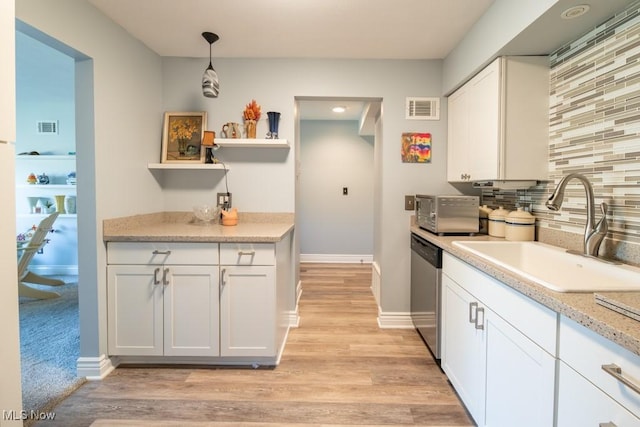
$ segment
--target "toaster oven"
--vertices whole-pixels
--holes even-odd
[[[474,234],[479,232],[479,196],[451,195],[416,195],[415,209],[416,215],[416,222],[419,227],[436,234]]]

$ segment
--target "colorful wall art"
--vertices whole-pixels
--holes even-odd
[[[401,152],[402,162],[407,163],[431,163],[431,133],[417,133],[413,132],[411,133],[402,133],[402,143]]]

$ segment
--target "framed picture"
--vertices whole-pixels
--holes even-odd
[[[185,162],[198,163],[204,162],[205,155],[202,146],[202,140],[207,121],[207,112],[165,112],[162,139],[162,163],[181,163]]]
[[[423,133],[411,132],[409,133],[403,133],[401,139],[401,158],[404,163],[431,163],[431,133]]]

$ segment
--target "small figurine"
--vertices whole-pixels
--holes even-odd
[[[27,182],[30,184],[36,184],[37,182],[37,178],[35,174],[34,173],[30,173],[27,178]]]
[[[76,185],[76,173],[74,170],[67,175],[67,179],[66,181],[68,185]]]
[[[37,176],[38,184],[44,185],[49,184],[50,181],[48,176],[44,173],[41,173],[43,174]]]

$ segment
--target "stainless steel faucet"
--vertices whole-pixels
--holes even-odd
[[[607,216],[608,205],[603,202],[600,206],[602,214],[602,218],[595,225],[595,218],[594,195],[592,185],[585,176],[577,173],[572,173],[562,178],[551,196],[546,203],[547,208],[553,211],[560,211],[564,197],[564,191],[567,183],[573,179],[580,181],[584,187],[586,193],[587,211],[587,220],[585,225],[583,254],[587,256],[598,257],[599,249],[601,243],[608,231]]]

